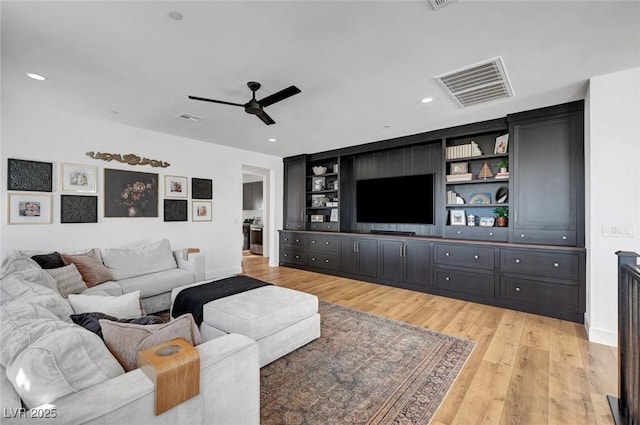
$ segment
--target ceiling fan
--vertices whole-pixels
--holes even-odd
[[[242,104],[224,101],[192,96],[188,96],[189,99],[223,104],[228,105],[244,107],[246,113],[255,115],[263,121],[267,125],[275,124],[275,122],[264,110],[264,108],[301,92],[301,90],[293,85],[278,92],[270,95],[260,100],[256,100],[255,93],[261,86],[261,84],[257,82],[251,81],[246,84],[252,92],[252,99],[246,103]]]

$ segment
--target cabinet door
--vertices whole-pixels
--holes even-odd
[[[358,272],[363,275],[368,276],[375,277],[377,276],[378,262],[378,239],[360,239],[357,241],[358,267]]]
[[[251,183],[244,183],[243,186],[243,210],[252,210],[253,208],[253,187]]]
[[[302,160],[288,161],[284,162],[284,229],[295,230],[304,229],[305,223],[304,211],[305,207],[305,198],[306,162],[303,158]]]
[[[430,285],[430,246],[428,242],[405,241],[404,255],[405,257],[405,271],[404,280],[407,282],[423,285]]]
[[[559,245],[567,245],[576,240],[572,232],[576,231],[583,220],[579,217],[584,185],[581,168],[582,164],[582,120],[581,111],[562,115],[554,115],[521,123],[515,122],[513,126],[514,144],[514,170],[513,213],[510,217],[514,231],[513,243],[543,243]],[[553,232],[560,232],[557,238]]]
[[[356,249],[356,239],[350,238],[340,238],[339,244],[340,246],[340,269],[345,272],[350,273],[358,273],[358,257]]]
[[[387,279],[397,281],[402,281],[404,278],[404,242],[397,240],[380,240],[380,277],[383,279]]]

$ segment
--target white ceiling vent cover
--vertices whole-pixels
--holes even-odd
[[[438,82],[447,93],[460,107],[464,107],[496,99],[508,97],[513,97],[514,93],[510,83],[503,63],[501,57],[497,57],[435,77]]]
[[[429,2],[433,9],[436,10],[441,8],[457,0],[429,0]]]
[[[178,118],[183,119],[194,122],[197,122],[201,120],[201,118],[191,114],[187,113],[182,113],[175,117]]]

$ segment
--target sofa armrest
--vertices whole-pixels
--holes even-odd
[[[52,403],[55,407],[56,417],[45,421],[49,424],[73,425],[77,424],[106,425],[120,425],[124,423],[139,424],[199,424],[234,425],[239,424],[258,425],[260,420],[259,367],[259,357],[257,345],[251,338],[237,334],[230,334],[206,342],[196,347],[200,354],[201,371],[199,395],[181,404],[158,416],[154,415],[155,397],[154,385],[139,368],[79,392],[65,396]],[[41,424],[44,420],[36,418],[3,418],[2,424]]]
[[[183,258],[183,254],[184,250],[174,250],[173,253],[179,268],[193,272],[195,276],[194,282],[198,282],[205,279],[205,259],[204,255],[200,254],[189,254],[188,259]]]

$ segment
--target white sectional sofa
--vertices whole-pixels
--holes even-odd
[[[256,342],[244,335],[230,334],[202,343],[196,347],[200,356],[201,371],[199,395],[158,416],[154,414],[155,390],[153,384],[140,369],[125,372],[99,336],[72,322],[69,316],[74,313],[68,301],[61,295],[54,279],[28,256],[14,255],[4,260],[0,278],[0,407],[4,413],[1,424],[91,424],[102,425],[179,424],[257,425],[259,421],[259,355]],[[184,275],[178,267],[162,271],[150,271],[142,275],[114,279],[108,286],[107,292],[114,294],[140,290],[150,302],[151,310],[163,308],[168,279]],[[127,266],[123,251],[104,255],[105,264]],[[157,290],[141,291],[144,284],[157,285]],[[195,281],[195,272],[184,271]],[[86,291],[104,293],[101,288]]]

